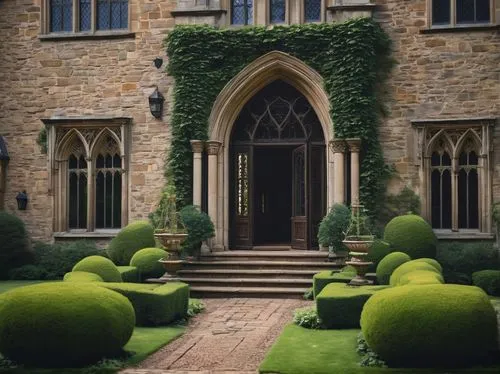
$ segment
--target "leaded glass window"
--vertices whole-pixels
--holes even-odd
[[[83,147],[79,146],[76,152],[70,155],[68,162],[69,186],[69,229],[82,229],[86,228],[87,222],[87,162],[83,154]]]
[[[79,21],[80,21],[79,25],[80,31],[87,31],[91,29],[91,11],[92,9],[91,4],[91,0],[80,0],[79,17]]]
[[[456,0],[456,24],[463,24],[486,23],[490,22],[490,0]]]
[[[442,149],[432,152],[431,161],[431,204],[432,226],[434,228],[445,229],[450,229],[452,224],[451,220],[452,214],[452,197],[451,180],[452,164],[450,156],[448,152]]]
[[[98,0],[97,5],[97,30],[118,29],[128,28],[128,0]]]
[[[458,224],[460,229],[464,228],[469,229],[475,229],[479,228],[479,212],[478,207],[479,203],[478,182],[478,173],[477,169],[478,165],[478,157],[474,150],[469,149],[460,153],[459,158],[458,189]]]
[[[270,23],[284,23],[285,21],[286,7],[286,0],[270,0]]]
[[[305,22],[317,22],[321,20],[321,0],[305,0],[304,5],[304,18]]]
[[[95,179],[96,203],[96,228],[121,228],[121,211],[122,179],[122,172],[121,159],[117,145],[112,137],[108,137],[106,144],[108,144],[96,158],[96,175]]]
[[[50,32],[71,32],[73,29],[72,23],[73,21],[73,0],[50,0]]]
[[[253,23],[253,0],[232,0],[231,5],[231,24],[236,25],[248,25]]]

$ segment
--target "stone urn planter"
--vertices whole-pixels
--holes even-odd
[[[187,237],[187,233],[178,233],[158,232],[154,234],[156,239],[162,244],[169,255],[168,258],[159,260],[159,262],[163,264],[166,272],[160,279],[162,282],[175,281],[179,280],[177,273],[183,266],[183,264],[186,262],[180,258],[181,248],[182,244]]]

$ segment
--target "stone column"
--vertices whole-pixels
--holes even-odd
[[[344,178],[344,154],[346,147],[344,139],[337,139],[333,140],[329,143],[331,149],[333,153],[334,163],[333,183],[334,189],[334,196],[333,203],[345,204]]]
[[[208,213],[214,225],[214,227],[218,227],[217,205],[218,199],[217,193],[218,185],[218,153],[222,142],[214,141],[207,141],[206,145],[208,156]],[[221,239],[216,236],[212,242],[212,247]]]
[[[355,206],[359,205],[359,174],[360,172],[359,155],[361,143],[361,138],[352,138],[348,139],[345,139],[351,153],[351,206]]]
[[[201,209],[202,199],[202,154],[204,145],[203,141],[199,140],[190,140],[191,145],[193,154],[193,205],[197,206]]]

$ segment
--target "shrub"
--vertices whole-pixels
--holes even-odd
[[[384,285],[389,284],[390,278],[394,270],[404,263],[410,261],[411,259],[406,253],[398,252],[392,252],[381,260],[378,265],[376,271],[377,280],[379,284]]]
[[[417,270],[424,270],[432,272],[439,274],[439,272],[436,267],[426,262],[422,261],[418,260],[414,260],[408,261],[402,264],[395,269],[391,275],[389,284],[392,286],[397,286],[399,283],[401,277],[407,273]]]
[[[129,265],[131,258],[137,251],[141,249],[155,246],[153,227],[146,221],[137,221],[132,223],[131,223],[121,230],[116,237],[112,239],[107,249],[107,253],[110,259],[117,265],[125,266]]]
[[[439,273],[443,273],[443,269],[441,265],[437,260],[429,258],[420,258],[415,261],[425,262],[433,266]]]
[[[142,279],[151,278],[158,278],[162,276],[165,272],[165,270],[162,263],[158,262],[160,260],[167,257],[168,253],[162,249],[156,248],[144,248],[135,253],[132,258],[130,262],[130,266],[135,266],[138,270],[139,274]]]
[[[188,317],[193,317],[196,315],[200,313],[205,309],[205,305],[202,301],[198,299],[194,299],[190,298],[188,304],[187,318]]]
[[[479,287],[484,290],[488,294],[494,296],[500,296],[500,270],[482,270],[472,274],[472,281],[474,285]]]
[[[103,282],[103,280],[98,274],[82,271],[75,271],[73,272],[68,272],[64,277],[64,281],[71,282]]]
[[[0,279],[7,279],[10,270],[23,265],[33,262],[33,254],[27,232],[23,221],[17,217],[4,211],[0,211]]]
[[[166,325],[176,320],[185,318],[187,316],[189,295],[189,285],[179,282],[173,282],[159,286],[155,284],[111,283],[101,283],[100,286],[110,289],[123,295],[129,299],[133,306],[136,314],[136,323],[140,326]]]
[[[187,231],[188,235],[183,244],[183,249],[189,254],[198,257],[202,242],[214,236],[215,232],[214,226],[209,216],[205,212],[201,211],[196,207],[192,205],[187,205],[179,213],[181,219]]]
[[[42,280],[46,279],[47,275],[46,271],[42,267],[34,265],[25,265],[18,268],[12,269],[9,273],[9,279],[14,280]]]
[[[293,320],[294,323],[299,326],[310,329],[321,329],[321,321],[318,316],[316,308],[306,308],[304,309],[299,309],[294,311]]]
[[[328,285],[317,295],[316,300],[317,313],[323,325],[327,328],[355,328],[359,327],[359,323],[361,312],[366,301],[377,291],[386,288],[386,286],[374,286],[352,287],[338,283],[333,283]]]
[[[366,261],[370,261],[374,264],[370,267],[369,271],[375,271],[378,264],[384,257],[390,253],[390,244],[380,239],[375,239],[366,257]]]
[[[128,282],[133,283],[140,282],[140,278],[138,269],[134,266],[117,266],[118,271],[119,271],[122,278],[123,282]]]
[[[95,243],[83,240],[73,242],[50,244],[39,242],[34,244],[35,258],[35,264],[44,270],[46,273],[45,279],[62,279],[65,274],[71,271],[75,264],[84,258],[90,256],[103,254],[103,250],[96,247]]]
[[[315,299],[318,294],[322,291],[324,287],[331,283],[345,283],[343,284],[350,282],[356,275],[355,271],[354,273],[346,271],[336,272],[326,270],[328,271],[322,271],[318,273],[313,276],[313,295]]]
[[[414,270],[406,273],[401,276],[396,286],[411,285],[439,284],[444,284],[444,280],[441,274],[437,273],[436,271],[422,270]]]
[[[319,226],[318,233],[318,242],[323,246],[328,247],[332,246],[336,250],[344,250],[345,248],[342,243],[344,235],[349,225],[351,214],[349,208],[341,204],[334,204],[326,216],[322,220]]]
[[[470,277],[474,272],[482,270],[493,269],[500,270],[498,255],[498,251],[492,242],[484,241],[467,242],[452,241],[448,242],[438,242],[437,259],[442,266],[446,278],[463,278],[466,276]],[[456,273],[462,273],[457,275]]]
[[[118,270],[111,260],[101,256],[92,256],[84,258],[80,261],[74,266],[72,271],[79,271],[88,272],[92,273],[97,274],[102,278],[104,282],[121,282],[122,280],[121,276]]]
[[[0,295],[0,352],[9,359],[20,363],[42,367],[52,366],[73,367],[97,362],[100,358],[117,354],[130,338],[134,328],[135,317],[133,308],[129,301],[121,295],[94,285],[58,282],[16,288]]]
[[[436,252],[437,239],[430,225],[420,216],[410,214],[408,215],[400,216],[393,219],[386,225],[384,233],[384,240],[390,243],[392,252],[397,251],[407,253],[412,259],[423,258],[436,258]]]
[[[361,317],[362,332],[369,346],[383,359],[394,366],[406,366],[410,367],[421,366],[460,365],[470,364],[482,359],[497,348],[497,326],[496,313],[486,294],[477,287],[453,285],[424,285],[418,286],[393,287],[379,292],[372,296],[365,305]]]

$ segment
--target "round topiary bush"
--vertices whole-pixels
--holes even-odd
[[[427,263],[431,265],[440,273],[444,272],[443,271],[443,269],[441,265],[437,260],[430,258],[420,258],[415,260],[415,261],[419,261]]]
[[[104,282],[122,282],[121,276],[117,268],[112,261],[104,257],[100,256],[90,256],[85,258],[80,261],[73,267],[72,271],[75,272],[77,271],[94,273],[100,276]]]
[[[440,274],[436,267],[426,262],[418,260],[412,260],[402,264],[395,269],[391,275],[389,284],[392,286],[396,286],[399,285],[400,278],[407,273],[412,272],[418,270],[423,270],[433,272],[437,274]]]
[[[64,281],[73,282],[103,282],[103,279],[98,274],[82,271],[75,271],[73,272],[69,272],[64,275]]]
[[[154,231],[152,225],[146,221],[137,221],[132,223],[131,223],[121,230],[116,237],[112,239],[106,251],[110,259],[117,265],[128,266],[132,257],[138,250],[149,247],[155,247]]]
[[[412,285],[438,284],[443,284],[444,282],[443,276],[435,271],[423,270],[413,270],[402,275],[399,279],[397,286]]]
[[[486,294],[480,289],[476,287],[456,285],[422,285],[418,286],[395,287],[377,292],[366,302],[361,315],[361,325],[363,334],[369,347],[391,366],[417,367],[416,366],[469,365],[482,360],[491,353],[497,351],[497,320],[495,311]]]
[[[29,238],[23,221],[17,217],[4,211],[0,211],[0,279],[7,279],[10,270],[32,262],[34,257]]]
[[[482,271],[474,272],[472,275],[472,281],[474,285],[479,287],[483,289],[487,294],[494,296],[500,296],[500,270],[484,270]]]
[[[131,337],[135,323],[135,314],[132,305],[127,298],[113,291],[94,285],[59,282],[41,284],[17,288],[0,295],[0,351],[7,359],[20,363],[40,367],[74,367],[93,363],[104,357],[109,357],[118,354]]]
[[[394,270],[404,263],[410,261],[411,259],[406,253],[398,252],[393,252],[384,257],[379,263],[376,269],[377,280],[379,284],[384,285],[389,284],[390,278]]]
[[[437,239],[430,225],[420,216],[411,214],[396,217],[387,224],[384,231],[384,240],[390,243],[391,247],[391,251],[397,251],[407,253],[412,259],[425,258],[436,258],[436,252]]]
[[[390,244],[384,241],[379,239],[375,239],[372,245],[369,250],[368,254],[365,259],[374,263],[368,271],[375,271],[378,264],[384,257],[390,253]]]
[[[136,267],[139,271],[141,278],[157,278],[162,276],[166,272],[162,264],[158,262],[159,260],[167,257],[168,253],[162,249],[156,248],[144,248],[135,253],[131,260],[130,265]]]

